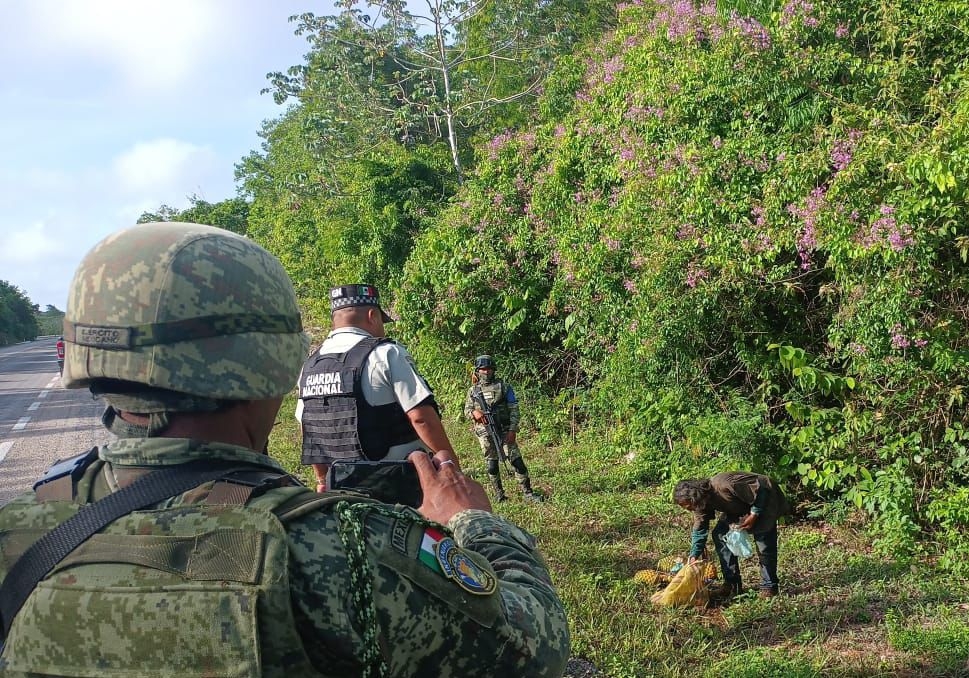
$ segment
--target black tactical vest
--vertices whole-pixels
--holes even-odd
[[[361,385],[363,366],[368,356],[380,344],[391,340],[384,338],[366,337],[345,353],[319,355],[305,364],[299,386],[299,396],[303,402],[302,425],[303,433],[302,464],[328,464],[338,460],[368,459],[381,460],[392,446],[413,441],[418,437],[406,414],[397,402],[379,406],[370,405],[363,396]]]

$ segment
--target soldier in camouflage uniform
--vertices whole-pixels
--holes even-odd
[[[532,536],[493,514],[482,486],[466,478],[450,454],[413,454],[425,499],[420,512],[381,504],[352,493],[313,493],[263,453],[283,396],[293,387],[307,348],[293,287],[277,259],[250,240],[220,229],[189,224],[146,224],[108,237],[86,255],[74,277],[65,319],[65,386],[87,387],[107,401],[103,421],[119,440],[56,466],[30,491],[0,508],[0,673],[4,676],[286,676],[560,676],[569,654],[566,616]],[[23,587],[22,605],[10,606],[23,571],[46,559],[46,533],[132,493],[130,486],[181,475],[190,484],[199,468],[211,478],[164,500],[121,514]]]
[[[517,443],[517,434],[520,418],[519,406],[513,387],[496,377],[496,364],[490,355],[480,355],[474,361],[473,387],[468,392],[464,407],[464,414],[474,422],[474,432],[487,460],[487,471],[495,492],[496,500],[500,502],[507,500],[499,470],[499,457],[503,455],[511,465],[526,500],[541,501],[542,497],[532,489],[528,472]],[[480,392],[496,420],[502,440],[502,450],[498,450],[492,440],[486,425],[487,417],[476,397]]]

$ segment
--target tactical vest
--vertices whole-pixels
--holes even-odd
[[[363,394],[361,384],[364,364],[371,352],[380,344],[391,341],[384,338],[366,337],[345,353],[322,354],[305,364],[299,386],[299,395],[304,405],[301,422],[303,431],[302,462],[306,464],[365,458],[376,460],[383,459],[392,446],[413,441],[418,437],[406,414],[396,401],[385,405],[375,406],[368,403]]]
[[[486,385],[479,382],[476,386],[481,392],[492,411],[496,417],[500,427],[503,431],[507,429],[510,423],[510,414],[506,397],[505,387],[502,381],[496,380]]]
[[[290,571],[285,522],[349,497],[338,493],[317,495],[301,485],[287,486],[286,474],[254,466],[252,471],[218,480],[200,503],[131,512],[92,536],[63,560],[37,586],[13,621],[0,662],[0,674],[16,678],[39,675],[71,677],[130,676],[201,678],[205,676],[298,678],[342,675],[343,671],[312,666],[305,652],[291,608]],[[67,495],[44,500],[40,492],[15,499],[3,509],[20,513],[17,528],[0,533],[0,571],[7,572],[34,541],[77,513],[81,506]]]

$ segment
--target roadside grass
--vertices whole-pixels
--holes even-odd
[[[671,503],[666,489],[630,483],[621,460],[603,465],[599,451],[574,447],[546,448],[535,442],[536,436],[524,432],[519,440],[535,487],[549,498],[542,505],[523,502],[511,476],[503,471],[510,501],[495,506],[496,511],[537,536],[570,617],[573,656],[585,658],[609,678],[723,678],[848,678],[969,676],[969,582],[938,572],[930,559],[903,562],[875,554],[862,528],[798,519],[780,528],[779,556],[782,596],[763,600],[748,592],[726,607],[665,609],[653,606],[648,599],[656,589],[631,580],[636,570],[651,567],[663,556],[686,552],[691,516]],[[293,415],[295,400],[287,396],[269,445],[274,457],[309,483],[312,474],[299,466],[299,430]],[[484,462],[474,438],[463,424],[447,421],[446,426],[467,474],[488,486]],[[744,582],[755,585],[759,578],[755,557],[742,565]]]

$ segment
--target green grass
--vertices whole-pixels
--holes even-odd
[[[671,503],[667,490],[653,486],[628,486],[623,460],[602,464],[596,450],[539,446],[535,436],[523,431],[519,440],[535,486],[549,497],[544,504],[524,503],[512,480],[507,488],[511,500],[495,507],[498,512],[537,536],[569,613],[574,656],[587,658],[609,678],[767,678],[844,678],[969,676],[969,582],[943,574],[927,562],[899,562],[873,553],[870,538],[859,528],[816,521],[797,521],[781,527],[779,541],[782,596],[768,601],[748,594],[728,606],[703,609],[657,609],[648,600],[654,589],[630,580],[638,569],[652,567],[659,557],[686,551],[692,517]],[[299,467],[299,431],[293,416],[294,401],[290,396],[284,404],[270,442],[272,455],[309,482],[311,474]],[[464,423],[447,422],[446,426],[467,474],[486,481],[484,461],[476,442]],[[755,557],[743,563],[743,580],[754,584],[758,579]]]

